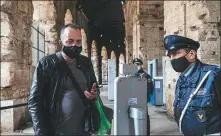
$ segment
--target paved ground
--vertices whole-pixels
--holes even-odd
[[[179,131],[177,126],[175,122],[174,123],[174,119],[167,115],[165,110],[161,109],[161,107],[157,107],[150,104],[149,103],[148,107],[150,118],[150,122],[151,124],[150,129],[151,135],[179,135]],[[28,123],[24,128],[23,130],[20,130],[12,134],[0,134],[3,135],[32,135],[34,134],[33,130],[32,125],[31,123]],[[104,86],[102,90],[101,91],[101,97],[105,105],[113,109],[114,106],[113,101],[109,101],[107,98],[107,86]],[[114,130],[112,129],[111,133],[112,135],[114,134]],[[113,123],[114,125],[114,122]]]

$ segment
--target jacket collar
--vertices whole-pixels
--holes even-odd
[[[179,80],[179,81],[181,85],[183,84],[196,83],[198,80],[200,76],[202,64],[203,63],[199,61],[201,60],[197,60],[195,64],[193,65],[192,69],[187,76],[184,76],[184,74],[180,75]]]

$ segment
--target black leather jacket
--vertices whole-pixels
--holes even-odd
[[[59,60],[56,55],[57,54],[52,54],[41,59],[38,64],[34,73],[32,86],[30,92],[29,103],[28,108],[29,106],[29,111],[32,118],[33,123],[33,127],[36,135],[44,135],[49,136],[54,135],[54,134],[58,119],[61,100],[61,98],[63,91],[64,84],[67,79],[67,70],[64,70],[63,64],[62,61],[64,62],[65,61],[62,56],[60,60]],[[87,80],[87,86],[90,90],[94,82],[96,82],[97,83],[92,64],[89,58],[81,55],[77,58],[77,67],[83,71]],[[60,51],[57,55],[61,55]]]

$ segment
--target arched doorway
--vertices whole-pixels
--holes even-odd
[[[120,54],[119,59],[119,64],[118,73],[120,69],[120,67],[121,64],[125,64],[125,58],[123,54]]]
[[[116,56],[114,51],[112,51],[111,54],[111,59],[116,59]]]
[[[102,84],[107,84],[108,80],[108,70],[107,72],[108,66],[108,56],[106,47],[102,47],[101,53],[102,59]]]
[[[82,37],[82,50],[81,54],[88,57],[88,53],[87,44],[87,36],[84,30],[85,29],[81,29]]]
[[[119,64],[125,64],[125,58],[123,54],[120,54],[119,59]]]
[[[68,24],[69,24],[73,23],[73,19],[70,9],[67,9],[65,15],[64,22],[65,20],[65,25]]]
[[[92,64],[95,72],[96,79],[98,80],[99,76],[98,61],[97,46],[97,45],[96,41],[92,41],[91,57]]]

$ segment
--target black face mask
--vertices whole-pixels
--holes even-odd
[[[176,59],[172,59],[171,62],[171,64],[173,68],[176,72],[183,72],[187,69],[190,64],[190,63],[185,56],[187,55],[184,56]]]
[[[63,48],[62,49],[65,54],[72,59],[73,59],[80,55],[80,54],[82,50],[82,46],[78,47],[79,46],[63,46]]]

